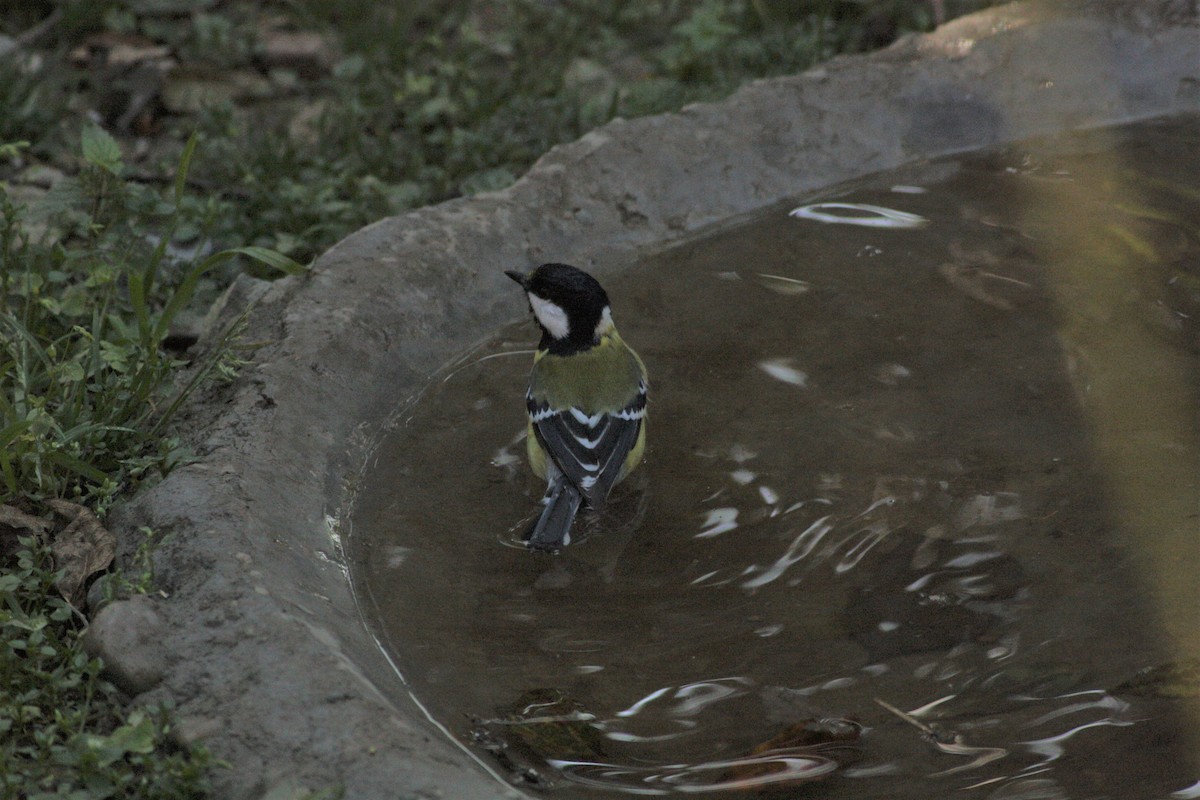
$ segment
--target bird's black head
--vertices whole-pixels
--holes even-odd
[[[565,264],[551,263],[542,265],[528,274],[511,271],[505,273],[526,290],[532,311],[543,331],[543,346],[555,351],[577,351],[592,346],[612,325],[608,296],[603,288],[592,276],[577,268]]]

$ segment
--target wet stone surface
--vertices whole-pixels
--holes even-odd
[[[381,445],[360,494],[349,544],[356,588],[407,684],[449,731],[512,778],[574,797],[782,788],[820,779],[822,797],[924,798],[976,786],[984,797],[1164,797],[1196,781],[1180,755],[1190,705],[1111,689],[1174,654],[1163,605],[1183,600],[1149,537],[1186,543],[1184,511],[1198,502],[1195,413],[1200,339],[1200,163],[1192,147],[1198,120],[1185,118],[1027,145],[906,170],[796,200],[654,256],[630,278],[608,283],[617,324],[649,365],[652,387],[647,463],[600,517],[584,521],[574,544],[555,557],[527,553],[518,540],[543,490],[524,465],[522,397],[535,335],[530,322],[511,327],[434,378]],[[1164,367],[1143,414],[1130,416],[1121,399],[1142,391],[1110,373],[1127,358]],[[786,730],[833,718],[862,731],[852,739],[788,740]],[[1150,489],[1129,477],[1146,470],[1175,479]]]

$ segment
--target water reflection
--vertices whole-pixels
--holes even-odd
[[[625,328],[657,376],[655,426],[644,474],[614,497],[613,508],[581,522],[579,540],[556,558],[526,553],[518,534],[541,491],[521,463],[523,371],[499,356],[527,337],[517,328],[439,376],[379,450],[378,469],[366,477],[350,543],[356,584],[410,687],[450,730],[519,781],[568,797],[752,792],[819,781],[827,798],[967,796],[1005,800],[1115,796],[1135,800],[1195,796],[1195,752],[1185,737],[1200,689],[1186,665],[1197,635],[1196,538],[1200,467],[1196,409],[1200,372],[1200,230],[1200,154],[1191,146],[1198,123],[1183,121],[1186,136],[1167,124],[972,157],[862,184],[790,217],[786,208],[655,257],[636,277],[608,283],[621,302]],[[1138,197],[1090,175],[1112,140],[1137,155]],[[897,193],[917,225],[896,224]],[[854,224],[820,224],[816,213]]]
[[[806,205],[794,209],[789,213],[793,218],[829,223],[848,224],[873,228],[918,228],[927,224],[928,220],[920,215],[871,204],[859,203],[825,202]],[[847,214],[843,212],[861,212]]]
[[[745,792],[785,784],[791,786],[830,774],[838,768],[834,760],[799,752],[778,751],[749,757],[692,764],[676,764],[657,767],[631,767],[600,763],[551,760],[550,764],[578,783],[638,795],[690,794],[724,792]]]

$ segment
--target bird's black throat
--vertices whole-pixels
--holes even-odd
[[[569,356],[578,354],[598,345],[600,341],[591,330],[583,331],[578,335],[571,335],[561,338],[555,338],[543,329],[541,338],[539,342],[538,349],[556,356]]]

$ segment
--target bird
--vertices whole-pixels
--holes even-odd
[[[524,288],[532,314],[541,331],[526,395],[528,460],[534,473],[548,482],[542,512],[526,533],[526,544],[532,550],[555,551],[570,543],[570,529],[582,504],[598,511],[604,504],[611,490],[641,462],[645,450],[648,386],[647,370],[639,355],[623,341],[614,324],[608,295],[595,278],[578,268],[563,263],[546,263],[528,272],[505,270],[505,274]]]

